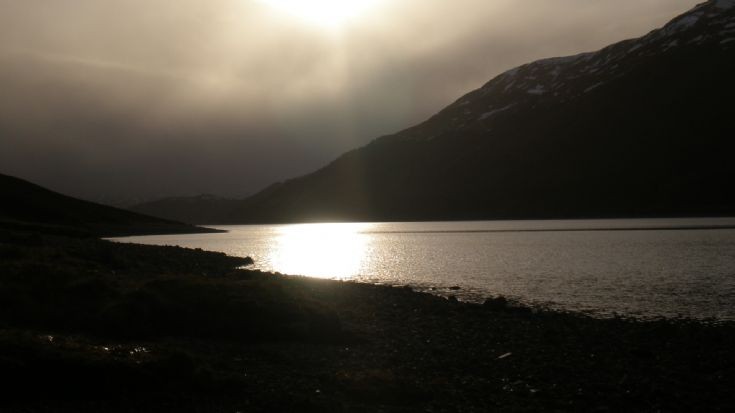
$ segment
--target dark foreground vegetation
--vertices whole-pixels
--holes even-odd
[[[730,411],[735,405],[735,326],[679,321],[640,322],[620,319],[604,320],[514,306],[499,298],[482,305],[473,305],[397,288],[297,278],[240,269],[250,260],[182,248],[116,244],[96,239],[3,230],[0,234],[0,411],[44,412],[49,411],[190,411],[213,412],[286,411],[585,411]]]

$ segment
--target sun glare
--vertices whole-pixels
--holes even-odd
[[[294,16],[304,20],[312,24],[327,28],[333,28],[341,26],[351,20],[355,19],[382,0],[259,0],[273,7],[284,11]]]
[[[277,243],[273,247],[269,260],[275,268],[284,273],[326,278],[345,279],[351,278],[359,275],[362,263],[368,250],[367,237],[359,232],[368,228],[370,224],[339,223],[337,224],[306,224],[288,225],[281,228]]]

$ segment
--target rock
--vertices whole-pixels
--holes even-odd
[[[504,310],[508,308],[509,301],[503,296],[499,296],[494,298],[487,298],[483,304],[484,308],[492,310]]]

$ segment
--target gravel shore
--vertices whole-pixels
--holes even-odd
[[[637,321],[626,319],[602,319],[519,306],[497,297],[480,306],[399,288],[286,276],[239,269],[249,261],[199,250],[115,244],[95,239],[83,239],[5,231],[0,239],[0,378],[3,391],[0,412],[159,411],[237,412],[264,411],[364,412],[609,411],[731,411],[735,405],[735,326],[731,323],[706,323],[684,320]]]

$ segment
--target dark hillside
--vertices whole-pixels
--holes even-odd
[[[101,205],[69,197],[46,189],[18,178],[0,174],[0,191],[3,195],[0,205],[0,226],[7,228],[18,228],[28,230],[38,229],[44,232],[52,232],[81,235],[106,236],[163,233],[182,233],[205,232],[209,230]]]
[[[481,88],[468,94],[424,123],[390,136],[382,137],[364,147],[348,153],[317,172],[273,186],[252,197],[220,221],[233,223],[338,220],[443,220],[521,218],[559,218],[697,215],[730,215],[735,213],[735,193],[728,189],[735,174],[735,164],[729,159],[735,151],[732,97],[735,91],[735,2],[722,0],[706,2],[642,38],[616,43],[597,52],[533,62],[500,75]]]
[[[135,212],[157,217],[193,224],[210,224],[219,222],[239,205],[239,200],[222,198],[210,195],[201,195],[192,197],[179,197],[162,199],[133,206],[129,209]]]

